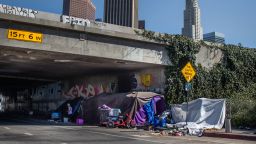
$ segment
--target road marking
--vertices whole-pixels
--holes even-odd
[[[142,135],[130,135],[136,137],[147,138],[152,136]]]
[[[75,128],[62,126],[55,126],[53,127],[60,128],[71,130],[77,130]]]
[[[10,130],[10,128],[8,127],[4,127],[5,129]]]
[[[69,144],[67,143],[60,143],[63,144]]]
[[[224,141],[220,141],[225,139],[223,138],[220,140],[219,138],[215,138],[216,140],[213,141],[214,138],[211,139],[213,140],[209,141],[209,138],[211,137],[207,137],[198,139],[197,137],[189,136],[190,137],[186,136],[184,137],[180,136],[182,137],[176,137],[178,136],[174,137],[176,136],[172,137],[172,139],[180,140],[193,141],[198,141],[204,143],[212,143],[225,144],[228,142]],[[167,137],[171,138],[168,136],[163,136],[161,137],[166,137],[167,139]],[[234,143],[229,143],[232,144],[236,144]],[[231,140],[233,139],[228,139]]]
[[[154,143],[167,144],[165,142],[161,142],[152,140],[148,140],[140,138],[131,137],[127,136],[123,136],[111,134],[100,132],[98,132],[87,130],[87,132],[91,133],[104,135],[109,136],[123,138],[131,139],[136,140],[144,141]]]
[[[24,133],[24,134],[29,136],[33,136],[33,134],[29,133]]]
[[[108,136],[115,137],[130,139],[142,141],[161,144],[166,144],[166,142],[161,142],[148,139],[142,139],[145,138],[153,138],[150,136],[142,135],[138,135],[124,136],[112,134],[102,132],[98,132],[89,130],[86,130],[87,132],[95,134],[99,134]],[[53,127],[65,129],[72,130],[77,130],[77,129],[69,127],[70,126],[53,126]],[[186,138],[182,138],[181,139],[186,140],[190,141]],[[205,142],[207,141],[201,140],[197,140],[200,141]]]
[[[81,126],[84,128],[99,128],[99,126]]]

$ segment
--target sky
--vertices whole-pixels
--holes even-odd
[[[244,46],[254,48],[256,48],[256,0],[200,0],[199,3],[201,11],[201,21],[204,32],[205,33],[216,31],[225,34],[226,43],[231,44],[236,44],[240,43]],[[181,34],[181,30],[183,26],[183,12],[185,8],[185,0],[139,0],[139,19],[146,20],[146,29],[154,31],[163,33],[176,34]],[[0,0],[0,4],[5,4],[27,8],[30,8],[36,10],[50,12],[60,14],[62,13],[62,8],[63,0]],[[104,0],[92,0],[96,7],[96,18],[103,18],[103,10]]]

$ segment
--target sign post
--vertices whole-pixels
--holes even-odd
[[[189,92],[192,88],[192,84],[190,83],[193,79],[196,74],[196,72],[193,67],[191,63],[192,62],[188,62],[183,68],[182,71],[181,71],[184,77],[187,82],[185,85],[186,97],[187,104],[186,119],[186,125],[189,125],[187,124],[188,120],[188,110],[189,110],[188,106]]]

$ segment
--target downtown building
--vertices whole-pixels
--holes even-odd
[[[221,33],[217,32],[213,32],[209,33],[203,35],[203,40],[206,41],[216,43],[225,44],[225,35]]]
[[[104,22],[117,25],[125,26],[129,27],[138,28],[138,0],[105,0],[104,3]]]
[[[203,40],[203,29],[201,25],[200,10],[198,2],[198,0],[186,0],[186,9],[184,11],[184,26],[182,30],[182,35],[189,37],[195,40]]]
[[[66,15],[75,17],[80,18],[92,20],[95,20],[96,7],[94,5],[91,1],[92,0],[63,0],[63,15]]]

